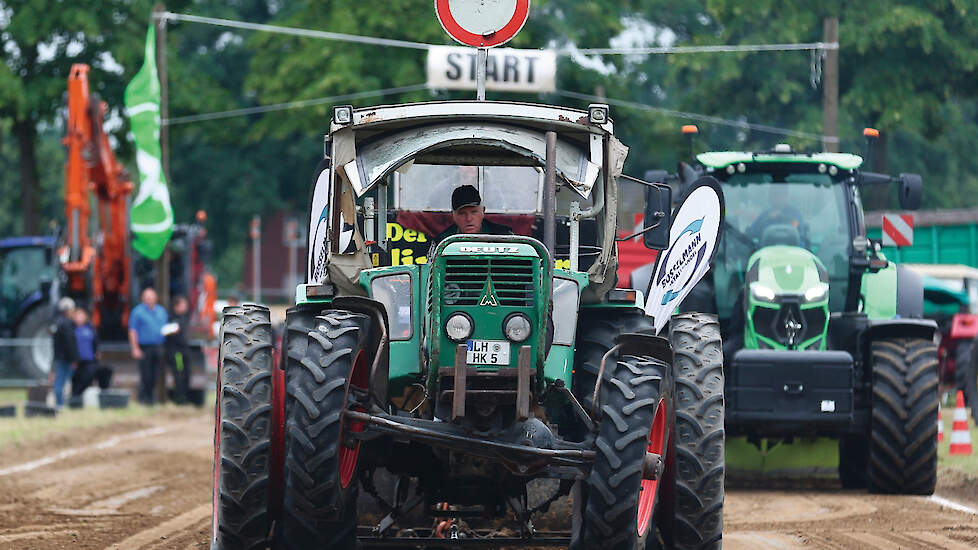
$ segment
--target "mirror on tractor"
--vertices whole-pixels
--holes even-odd
[[[670,239],[671,213],[671,189],[665,185],[651,185],[646,188],[646,203],[644,217],[644,244],[648,249],[663,250],[668,248]]]
[[[922,198],[922,177],[918,174],[906,173],[908,174],[900,174],[899,179],[899,199],[900,207],[905,210],[915,210],[920,207]]]

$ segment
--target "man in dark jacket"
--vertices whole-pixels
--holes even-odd
[[[167,336],[165,344],[167,359],[173,374],[175,386],[173,399],[175,403],[182,404],[186,403],[192,366],[192,356],[187,334],[190,322],[189,302],[185,296],[179,296],[174,299],[171,320],[171,325],[177,325]]]
[[[78,353],[75,335],[75,325],[71,317],[75,304],[71,298],[63,297],[58,301],[58,310],[60,314],[52,327],[53,337],[53,346],[54,358],[52,371],[53,387],[57,407],[61,408],[64,404],[64,388],[67,382],[72,376],[73,369],[77,367],[78,359]]]
[[[481,197],[478,190],[473,185],[462,185],[454,190],[452,196],[452,217],[454,224],[433,239],[429,255],[433,252],[438,243],[450,236],[458,234],[473,234],[512,235],[513,231],[510,227],[490,221],[485,219],[485,208],[481,202]]]

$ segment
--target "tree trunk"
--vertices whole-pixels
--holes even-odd
[[[13,132],[17,139],[19,151],[19,165],[21,180],[21,203],[22,227],[25,235],[35,235],[39,233],[39,217],[40,213],[39,198],[40,191],[36,155],[36,141],[37,137],[36,128],[32,120],[22,120],[14,123]]]

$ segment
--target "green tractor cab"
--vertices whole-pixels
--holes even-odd
[[[587,111],[518,103],[456,101],[335,110],[311,194],[307,282],[297,287],[295,306],[288,310],[281,365],[273,365],[268,310],[256,305],[226,309],[221,347],[212,549],[264,547],[269,542],[282,549],[439,546],[447,538],[459,546],[551,546],[635,550],[657,543],[670,548],[701,548],[719,543],[722,530],[723,474],[723,386],[719,326],[713,316],[683,314],[672,317],[666,337],[656,335],[640,291],[616,288],[618,183],[627,150],[615,137],[606,105],[592,105]],[[452,221],[452,192],[464,183],[478,189],[487,220],[504,231],[439,236]],[[553,502],[570,495],[574,511],[550,532],[537,531],[533,523]],[[668,242],[670,213],[666,205],[644,232],[648,242]],[[529,482],[550,479],[543,494],[528,495]],[[644,184],[668,206],[668,188]]]
[[[704,172],[722,183],[726,210],[723,238],[718,247],[711,276],[703,279],[682,308],[717,312],[723,332],[727,434],[756,442],[832,437],[840,442],[839,472],[844,487],[868,487],[875,492],[931,494],[936,482],[936,423],[938,400],[938,373],[933,321],[923,319],[923,291],[919,275],[884,258],[877,243],[866,238],[860,194],[864,185],[898,184],[903,208],[916,208],[920,201],[920,176],[909,174],[893,177],[859,171],[863,160],[857,155],[833,153],[798,153],[783,145],[769,152],[710,152],[697,155],[698,166],[685,166],[673,181],[680,187]]]

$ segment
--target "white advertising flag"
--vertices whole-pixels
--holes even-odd
[[[659,254],[647,294],[645,312],[653,318],[657,334],[667,324],[673,312],[708,271],[721,235],[724,218],[724,202],[719,183],[713,178],[708,176],[696,180],[685,192],[680,204],[674,213],[670,235],[670,246]]]
[[[497,91],[543,93],[556,91],[556,71],[557,67],[556,54],[553,50],[526,50],[507,48],[489,49],[486,76],[486,89]],[[434,46],[429,49],[427,61],[427,84],[430,89],[477,90],[477,50],[472,48],[449,46]]]

